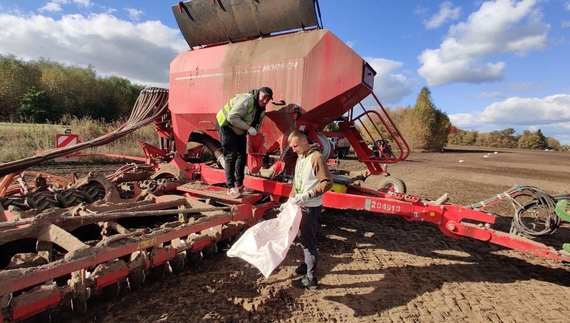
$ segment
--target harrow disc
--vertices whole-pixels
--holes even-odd
[[[182,252],[177,254],[174,259],[170,260],[169,263],[171,272],[176,275],[179,275],[184,267],[185,264],[186,252]]]

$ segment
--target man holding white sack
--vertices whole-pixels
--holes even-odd
[[[322,200],[323,194],[329,190],[333,185],[333,181],[326,160],[320,151],[318,144],[310,145],[305,134],[299,130],[295,130],[288,136],[288,142],[292,150],[298,154],[293,182],[293,188],[288,202],[301,206],[302,216],[298,235],[304,254],[304,263],[295,269],[293,273],[304,276],[299,280],[294,281],[293,285],[299,287],[309,289],[318,289],[318,283],[316,272],[318,260],[316,234],[319,224],[319,219],[322,209]]]

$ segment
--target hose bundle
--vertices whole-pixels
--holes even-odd
[[[520,234],[529,237],[534,237],[550,235],[554,233],[560,225],[561,219],[556,212],[556,205],[558,201],[570,198],[570,194],[564,194],[550,195],[535,187],[531,186],[521,186],[517,185],[504,192],[483,201],[466,206],[468,209],[480,209],[503,200],[509,200],[515,210],[513,220],[511,224],[511,233]]]

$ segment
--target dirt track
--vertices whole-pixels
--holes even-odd
[[[353,322],[567,322],[570,318],[570,272],[568,266],[471,239],[456,240],[445,236],[434,225],[406,221],[400,218],[369,213],[325,210],[318,236],[320,256],[319,278],[320,290],[304,291],[291,286],[290,268],[295,267],[303,256],[299,246],[293,246],[283,264],[266,280],[255,268],[236,258],[229,258],[223,253],[216,254],[214,259],[203,260],[195,270],[187,269],[179,276],[167,276],[164,280],[147,283],[138,293],[123,290],[114,302],[95,297],[88,302],[88,312],[83,318],[74,318],[67,305],[52,314],[53,321],[88,322]],[[409,193],[434,200],[447,191],[453,198],[448,202],[464,205],[480,201],[505,190],[516,184],[533,185],[553,194],[570,188],[570,153],[511,150],[473,150],[459,149],[440,153],[412,154],[407,161],[389,167],[390,173],[405,180]],[[549,241],[570,242],[570,226],[565,223]],[[353,170],[363,166],[346,159],[340,166]],[[374,186],[374,179],[370,178],[365,185]],[[509,219],[497,222],[509,223]]]

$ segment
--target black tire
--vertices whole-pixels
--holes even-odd
[[[381,179],[378,185],[378,190],[390,192],[403,193],[404,195],[407,191],[407,190],[406,186],[403,180],[396,177],[390,176],[388,176]]]

